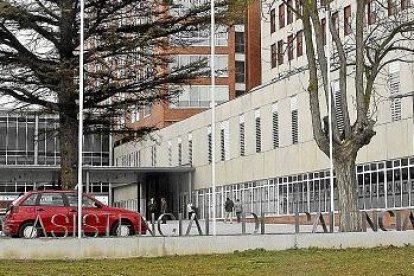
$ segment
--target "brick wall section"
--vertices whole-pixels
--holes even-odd
[[[257,86],[261,84],[261,43],[261,21],[260,0],[254,0],[250,5],[246,15],[246,29],[245,33],[246,49],[246,90],[248,91]]]

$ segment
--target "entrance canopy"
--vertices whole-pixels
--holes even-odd
[[[138,176],[144,174],[155,174],[159,173],[176,174],[189,173],[195,170],[193,167],[126,167],[104,166],[94,167],[96,166],[83,166],[83,182],[108,182],[115,186],[128,183],[135,182]],[[49,181],[54,182],[58,181],[59,166],[45,166],[11,165],[0,166],[0,184],[6,182],[13,182],[17,181],[22,182],[45,182]]]

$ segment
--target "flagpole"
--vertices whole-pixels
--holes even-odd
[[[79,64],[79,111],[78,136],[78,180],[77,184],[78,192],[78,225],[77,223],[78,239],[82,238],[82,200],[83,180],[82,176],[83,146],[83,109],[84,75],[84,56],[83,58],[84,50],[84,0],[80,0],[80,41]]]
[[[215,162],[216,158],[215,157],[216,153],[215,140],[215,129],[216,131],[215,122],[215,62],[215,5],[214,0],[211,0],[211,55],[210,59],[211,73],[211,134],[212,144],[211,142],[212,148],[211,150],[212,154],[211,171],[212,193],[212,204],[213,208],[212,213],[212,232],[213,236],[216,236],[216,207],[217,209],[216,202],[216,173]]]

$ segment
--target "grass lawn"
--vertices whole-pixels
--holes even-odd
[[[390,247],[386,248],[335,250],[322,250],[316,249],[304,250],[270,251],[256,250],[223,255],[189,256],[162,257],[154,258],[110,259],[74,261],[22,261],[0,260],[0,275],[249,275],[253,276],[260,275],[414,275],[414,247],[408,246],[403,248]]]

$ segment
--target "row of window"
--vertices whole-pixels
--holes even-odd
[[[320,171],[252,181],[217,187],[215,194],[216,198],[216,213],[218,217],[224,216],[223,208],[224,200],[228,197],[232,199],[240,199],[244,212],[253,212],[257,214],[292,214],[297,210],[301,212],[330,212],[330,176],[329,171]],[[414,206],[414,158],[403,158],[394,160],[374,162],[365,164],[357,165],[358,205],[360,210],[364,210],[384,208],[388,209]],[[212,188],[207,188],[193,191],[192,196],[192,202],[199,207],[201,218],[212,211]],[[335,209],[338,210],[338,196],[336,180],[334,177],[334,201]]]
[[[294,59],[294,42],[296,39],[296,57],[298,58],[303,55],[303,31],[298,31],[295,36],[293,34],[288,36],[286,48],[284,40],[279,40],[278,42],[271,45],[271,68],[275,68],[276,66],[284,64],[285,55],[286,51],[287,53],[288,62]]]

